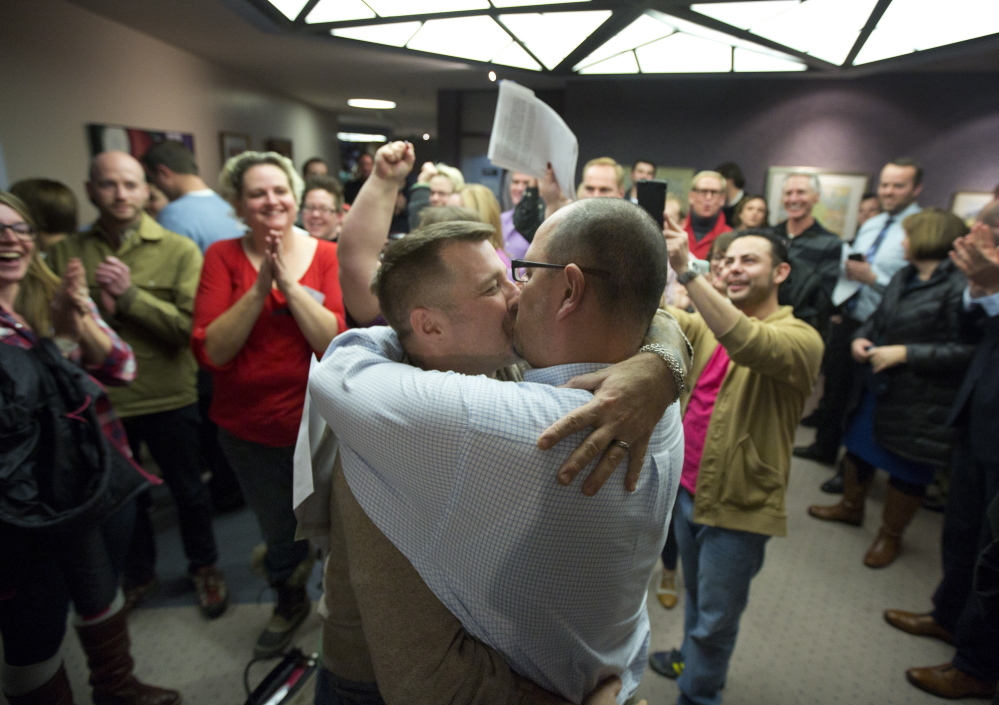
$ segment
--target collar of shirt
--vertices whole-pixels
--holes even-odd
[[[524,381],[545,384],[552,386],[561,386],[568,382],[571,378],[603,369],[611,365],[603,363],[572,363],[543,368],[529,369],[524,372]]]

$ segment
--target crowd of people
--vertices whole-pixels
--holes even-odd
[[[860,526],[877,468],[890,475],[880,530],[862,562],[883,569],[902,555],[904,534],[934,480],[949,480],[942,547],[944,575],[929,615],[889,608],[884,619],[902,631],[954,644],[953,662],[906,672],[912,685],[942,697],[993,697],[999,677],[999,620],[985,570],[973,581],[977,561],[996,551],[988,511],[999,490],[999,453],[990,431],[999,398],[994,371],[999,343],[999,199],[984,207],[971,228],[946,210],[918,206],[924,172],[911,158],[893,158],[859,206],[857,233],[850,243],[817,220],[821,181],[805,170],[783,177],[779,223],[733,161],[694,174],[683,197],[668,195],[661,218],[638,207],[638,182],[656,177],[657,164],[644,158],[627,170],[609,156],[587,162],[576,194],[565,194],[553,174],[507,173],[500,196],[445,163],[416,164],[414,145],[395,141],[363,155],[344,185],[318,157],[297,168],[278,153],[246,152],[227,160],[213,192],[184,144],[164,140],[139,157],[110,151],[93,157],[86,189],[98,219],[81,231],[72,190],[50,179],[22,180],[0,196],[0,330],[4,437],[14,439],[0,470],[0,631],[4,648],[0,685],[11,705],[74,702],[59,652],[69,608],[85,651],[97,705],[164,705],[181,702],[180,693],[139,682],[132,674],[127,617],[159,584],[149,487],[165,483],[174,502],[194,598],[206,620],[222,616],[230,600],[212,514],[248,505],[264,539],[253,557],[277,598],[252,650],[260,659],[284,653],[312,607],[306,588],[317,558],[323,559],[323,652],[315,699],[320,705],[447,702],[614,703],[632,697],[647,666],[678,683],[680,705],[719,704],[753,578],[762,570],[769,537],[787,535],[786,499],[792,455],[840,468],[824,488],[843,495],[836,504],[808,507],[812,518]],[[684,598],[683,640],[676,649],[651,653],[646,587],[661,560],[657,602],[671,610]],[[793,447],[806,401],[822,379],[814,445]],[[295,486],[305,473],[315,492],[296,511]]]

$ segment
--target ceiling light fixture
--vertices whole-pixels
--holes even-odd
[[[487,75],[488,75],[488,78],[491,82],[495,82],[497,78],[495,71],[489,71]]]
[[[370,109],[383,110],[392,109],[396,108],[396,103],[392,101],[373,99],[348,99],[347,103],[350,107]]]
[[[404,47],[422,25],[419,21],[405,22],[379,25],[332,29],[330,33],[334,36],[398,47]]]
[[[387,140],[386,135],[376,134],[342,132],[338,132],[337,137],[340,141],[349,142],[374,143],[377,142],[386,142]]]
[[[424,133],[423,135],[423,139],[424,141],[428,141],[430,140],[430,136],[428,133]]]
[[[305,22],[311,24],[317,23],[350,21],[364,19],[368,19],[376,17],[375,13],[361,0],[320,0],[306,16]]]
[[[372,8],[379,16],[384,17],[434,14],[439,13],[491,9],[488,0],[365,0],[366,4]]]
[[[591,11],[532,14],[501,15],[499,19],[506,28],[515,35],[546,68],[553,69],[582,42],[611,17],[612,11]]]

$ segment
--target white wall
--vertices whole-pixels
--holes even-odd
[[[10,183],[35,176],[61,180],[75,190],[81,204],[81,223],[89,222],[96,215],[83,190],[90,155],[85,126],[91,122],[145,129],[193,133],[195,150],[202,176],[213,188],[220,168],[219,131],[249,133],[253,149],[262,149],[267,137],[292,139],[296,165],[317,154],[334,163],[338,159],[335,116],[269,90],[187,52],[61,0],[0,0],[0,142]]]

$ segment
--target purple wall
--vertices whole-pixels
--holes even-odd
[[[647,156],[666,166],[709,168],[729,159],[740,164],[747,177],[749,192],[763,192],[768,165],[813,166],[875,175],[892,156],[910,156],[922,162],[926,173],[921,204],[947,207],[955,190],[992,190],[999,182],[999,75],[981,74],[899,74],[853,79],[805,79],[797,76],[760,79],[707,78],[648,80],[576,80],[566,88],[563,116],[580,141],[580,165],[597,156],[612,156],[623,164]]]

